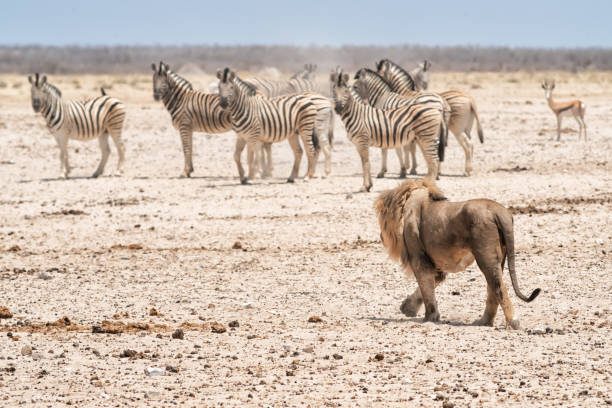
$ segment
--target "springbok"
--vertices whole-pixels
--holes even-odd
[[[555,82],[554,80],[550,83],[547,81],[542,82],[542,87],[545,91],[545,96],[549,106],[557,118],[557,141],[560,141],[561,125],[563,116],[573,115],[579,126],[579,140],[581,139],[583,130],[584,130],[584,139],[587,140],[586,125],[584,121],[584,115],[586,108],[585,104],[581,100],[576,100],[565,102],[555,102],[552,97],[552,92],[555,87]]]

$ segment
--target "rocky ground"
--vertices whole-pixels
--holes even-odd
[[[96,95],[99,85],[126,102],[129,111],[124,134],[128,157],[124,176],[89,179],[99,161],[98,143],[71,143],[72,179],[60,179],[58,148],[39,117],[31,109],[26,78],[0,76],[0,353],[0,406],[307,406],[540,407],[563,406],[602,406],[611,404],[612,265],[612,202],[609,119],[612,114],[610,73],[567,74],[436,74],[431,81],[434,91],[453,87],[467,90],[476,98],[485,133],[485,144],[475,143],[474,174],[463,178],[463,152],[452,135],[439,186],[453,201],[486,196],[512,208],[515,215],[518,278],[525,293],[541,286],[542,294],[530,305],[510,294],[524,329],[506,331],[500,310],[494,328],[470,325],[484,311],[485,281],[476,266],[453,276],[436,291],[443,321],[436,325],[400,314],[399,303],[415,286],[383,252],[372,204],[379,193],[398,184],[395,156],[391,155],[389,178],[374,181],[373,193],[359,193],[361,168],[357,154],[338,124],[331,178],[285,184],[293,158],[286,142],[274,147],[275,177],[240,186],[232,158],[234,135],[195,135],[195,173],[192,179],[177,179],[183,165],[178,136],[162,106],[152,101],[150,77],[49,77],[68,96]],[[566,118],[561,142],[551,141],[556,123],[545,102],[538,80],[556,77],[558,99],[580,97],[587,103],[588,142],[578,141],[575,122]],[[111,174],[117,162],[114,148],[105,173]],[[193,80],[203,88],[212,76]],[[371,150],[376,171],[381,154]],[[421,158],[418,173],[426,172]]]

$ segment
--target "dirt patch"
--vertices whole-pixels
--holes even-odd
[[[596,197],[583,197],[561,198],[556,198],[534,201],[524,206],[508,206],[507,208],[514,214],[545,214],[554,213],[565,214],[579,211],[579,208],[589,205],[603,205],[612,203],[612,195],[608,196]]]
[[[82,210],[74,209],[63,209],[63,210],[52,212],[41,212],[41,216],[45,217],[60,216],[67,216],[72,215],[76,216],[81,215],[90,215]]]
[[[113,250],[142,250],[143,246],[141,244],[135,243],[131,243],[133,244],[116,244],[111,246],[110,249]]]

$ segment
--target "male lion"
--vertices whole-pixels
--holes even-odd
[[[375,204],[381,231],[381,241],[392,259],[401,262],[407,274],[414,274],[418,283],[416,291],[404,300],[400,309],[407,316],[415,317],[421,305],[425,303],[425,321],[439,321],[439,314],[434,292],[436,286],[444,280],[447,274],[462,271],[476,260],[487,281],[487,299],[484,314],[475,324],[492,325],[500,304],[506,319],[506,327],[516,329],[520,327],[519,321],[514,318],[514,311],[502,278],[502,272],[507,254],[510,275],[514,291],[520,299],[529,303],[539,295],[540,289],[535,289],[528,298],[520,292],[515,271],[515,258],[512,214],[500,204],[490,200],[479,199],[462,202],[449,202],[433,182],[426,180],[408,180],[394,189],[382,193]]]

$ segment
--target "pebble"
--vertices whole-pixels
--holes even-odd
[[[41,279],[45,280],[49,280],[53,278],[53,275],[45,271],[39,271],[37,275],[38,278]]]
[[[163,368],[155,367],[146,367],[144,371],[147,376],[160,376],[165,374],[165,370]]]
[[[179,328],[180,329],[177,329],[173,332],[172,337],[174,339],[178,339],[183,340],[184,338],[184,334],[183,330]]]
[[[25,356],[29,356],[32,355],[32,347],[26,345],[21,348],[21,355]]]

